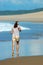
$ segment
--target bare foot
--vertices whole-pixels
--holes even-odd
[[[12,58],[14,58],[14,51],[12,54]]]
[[[17,52],[16,57],[19,57],[19,53],[18,54]]]

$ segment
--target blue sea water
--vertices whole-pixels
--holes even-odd
[[[36,23],[32,22],[34,23],[30,22],[19,22],[19,24],[25,27],[27,27],[31,29],[32,30],[24,30],[20,32],[20,43],[19,46],[20,44],[19,52],[19,56],[36,56],[43,55],[43,23]],[[0,32],[0,60],[3,60],[8,58],[12,58],[12,37],[11,33],[4,31],[6,32]],[[16,44],[15,46],[14,53],[14,57],[16,57]],[[13,22],[8,22],[13,24],[15,23]],[[4,21],[4,23],[5,23],[5,22]]]
[[[21,39],[19,45],[19,57],[28,56],[43,56],[43,39]],[[4,60],[7,59],[12,58],[12,41],[3,41],[5,42],[0,42],[0,60]],[[14,58],[16,58],[16,45],[15,43],[14,54]]]
[[[24,30],[20,32],[20,38],[23,39],[34,39],[43,38],[43,23],[38,23],[26,22],[19,22],[20,25],[31,29],[32,30]],[[6,32],[0,32],[0,40],[11,40],[12,38],[12,34],[8,32],[4,31]],[[8,22],[14,24],[14,22],[12,23],[13,22]],[[5,23],[5,22],[4,21],[4,23]]]

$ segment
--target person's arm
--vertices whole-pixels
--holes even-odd
[[[18,26],[18,29],[21,33],[21,28],[22,27]]]

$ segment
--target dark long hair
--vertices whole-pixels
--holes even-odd
[[[14,25],[14,28],[18,27],[18,21],[16,21]]]

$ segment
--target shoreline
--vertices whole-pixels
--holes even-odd
[[[33,13],[22,14],[18,15],[8,15],[0,16],[0,22],[1,20],[4,21],[21,21],[19,22],[23,21],[24,23],[24,21],[31,22],[43,22],[43,11],[39,12]]]
[[[27,65],[25,64],[30,65],[43,65],[43,56],[29,56],[31,57],[27,56],[29,57],[20,57],[8,59],[0,61],[0,65]]]

